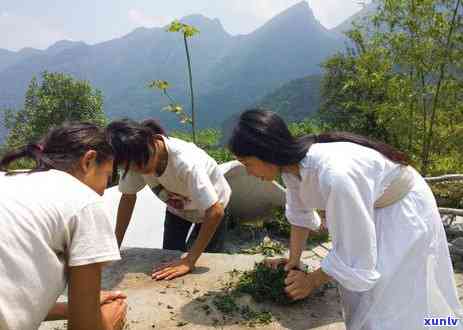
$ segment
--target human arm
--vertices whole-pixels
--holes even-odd
[[[117,330],[122,329],[124,324],[127,310],[127,304],[122,295],[117,299],[115,295],[112,300],[108,300],[108,297],[104,297],[104,304],[101,303],[102,297],[100,293],[101,279],[101,264],[88,264],[90,265],[78,266],[69,268],[69,291],[68,314],[68,329],[77,330],[91,329],[102,330]]]
[[[72,217],[69,223],[70,240],[67,249],[68,283],[68,322],[70,329],[95,329],[112,330],[121,328],[126,311],[126,302],[120,293],[109,294],[100,292],[101,280],[101,270],[104,263],[121,259],[110,221],[102,200],[87,205]]]
[[[57,302],[52,308],[49,312],[45,320],[44,321],[67,320],[69,317],[68,306],[68,302]],[[107,304],[119,299],[125,299],[128,297],[120,291],[100,291],[100,305]]]
[[[217,202],[206,210],[205,217],[198,235],[192,247],[186,256],[176,261],[160,265],[153,270],[152,277],[157,280],[163,280],[161,279],[169,280],[186,274],[193,270],[196,263],[201,254],[203,253],[212,238],[224,215],[224,209],[221,203]]]
[[[285,215],[288,221],[291,225],[290,240],[290,252],[289,259],[282,258],[278,259],[271,259],[266,261],[269,266],[276,268],[280,263],[285,263],[285,269],[288,270],[299,267],[301,255],[311,230],[315,230],[319,228],[321,220],[317,213],[307,205],[306,201],[302,200],[300,193],[300,189],[301,181],[298,181],[294,178],[287,176],[283,176],[286,187],[286,196]]]
[[[117,214],[116,226],[115,233],[117,240],[119,248],[120,247],[124,238],[127,229],[131,219],[136,202],[137,198],[137,194],[122,194],[119,204]]]
[[[189,272],[193,269],[196,262],[208,245],[216,231],[224,215],[224,207],[221,202],[215,187],[212,182],[210,177],[203,167],[197,166],[192,166],[182,173],[181,175],[188,184],[188,195],[198,208],[199,211],[204,210],[203,222],[197,237],[192,247],[186,256],[176,261],[160,265],[154,268],[152,276],[155,279],[171,279],[175,277],[183,275]],[[221,181],[227,185],[225,178]]]

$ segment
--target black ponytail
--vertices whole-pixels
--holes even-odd
[[[27,158],[33,160],[37,164],[41,164],[41,159],[43,148],[41,145],[34,143],[30,143],[17,149],[9,152],[0,160],[0,170],[7,171],[9,164],[16,161],[20,159]]]
[[[87,151],[92,150],[97,152],[96,162],[101,163],[108,160],[113,157],[113,150],[106,137],[104,129],[91,123],[66,123],[60,126],[52,128],[44,138],[38,143],[31,143],[6,153],[0,160],[0,170],[7,171],[10,164],[21,159],[29,159],[35,161],[35,167],[27,171],[29,173],[54,169],[70,172],[75,168],[81,158]]]
[[[349,142],[361,145],[368,148],[373,149],[379,152],[392,161],[404,165],[408,165],[409,161],[406,154],[385,143],[381,142],[359,135],[347,132],[327,132],[316,136],[314,140],[318,143],[341,142]]]
[[[285,166],[295,164],[301,161],[306,155],[311,145],[315,143],[349,142],[361,145],[376,150],[392,161],[404,165],[408,164],[407,156],[403,153],[384,143],[378,142],[359,135],[345,132],[337,132],[325,133],[318,135],[307,135],[299,138],[293,137],[283,119],[274,112],[257,109],[252,109],[242,113],[234,129],[228,144],[229,149],[235,156],[242,157],[253,156],[270,163],[280,166]]]

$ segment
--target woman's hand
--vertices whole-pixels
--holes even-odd
[[[294,300],[298,300],[303,299],[310,295],[314,289],[318,287],[316,282],[311,277],[311,275],[301,271],[295,270],[291,270],[285,280],[286,285],[285,290],[289,297]]]
[[[118,299],[108,302],[104,303],[101,307],[102,323],[104,330],[122,330],[125,324],[127,311],[127,304],[126,299]]]
[[[299,261],[293,261],[286,258],[277,258],[273,259],[266,259],[264,260],[264,264],[268,267],[273,269],[277,269],[280,265],[284,264],[286,266],[284,267],[285,271],[288,271],[294,269],[298,269],[299,267]]]
[[[295,270],[291,270],[285,280],[286,285],[285,290],[289,297],[294,300],[298,300],[303,299],[310,295],[314,290],[320,287],[324,284],[330,282],[330,277],[320,268],[315,271],[310,273],[306,273],[301,271]]]
[[[100,294],[100,304],[103,305],[111,302],[118,299],[126,299],[127,297],[125,294],[120,291],[101,291]]]
[[[194,269],[194,264],[186,257],[185,257],[175,261],[164,263],[153,268],[152,278],[156,280],[170,280],[180,276],[182,276],[190,272]]]

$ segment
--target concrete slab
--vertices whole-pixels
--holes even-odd
[[[128,315],[127,329],[135,330],[150,329],[217,329],[242,329],[248,327],[241,322],[240,316],[224,318],[222,313],[218,311],[213,303],[214,298],[231,278],[229,272],[234,269],[241,270],[247,270],[252,268],[255,262],[262,260],[262,256],[211,254],[206,254],[201,257],[197,268],[192,274],[169,282],[151,280],[150,273],[153,265],[180,256],[178,252],[153,249],[131,249],[123,251],[123,259],[107,268],[104,273],[103,282],[106,289],[121,289],[127,293],[130,307]],[[321,295],[316,295],[299,304],[283,307],[270,304],[255,304],[250,297],[244,296],[237,301],[241,305],[247,305],[255,310],[269,310],[273,316],[272,323],[264,326],[257,326],[262,329],[282,329],[303,330],[307,329],[334,330],[340,330],[345,329],[342,319],[339,297],[336,289],[328,289]],[[47,322],[39,330],[57,330],[64,329],[64,322]],[[309,260],[307,262],[314,266],[317,261]]]

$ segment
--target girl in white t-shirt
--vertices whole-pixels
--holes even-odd
[[[124,294],[117,292],[100,292],[101,270],[104,263],[120,259],[117,243],[101,197],[112,174],[113,153],[103,129],[92,124],[76,123],[54,128],[38,144],[30,144],[6,154],[0,161],[0,175],[0,214],[1,224],[0,255],[0,330],[26,330],[37,329],[44,320],[68,319],[68,326],[73,329],[87,330],[92,329],[109,330],[122,329],[127,307]],[[11,163],[26,157],[36,162],[35,168],[22,172],[7,172]],[[62,293],[68,284],[69,303],[57,303],[58,296]]]
[[[187,255],[179,260],[155,266],[152,276],[156,280],[176,278],[191,271],[200,255],[206,250],[214,253],[223,239],[216,232],[223,232],[224,224],[222,219],[231,194],[231,190],[217,163],[204,151],[192,143],[166,136],[154,121],[148,120],[142,124],[129,120],[113,121],[107,128],[115,154],[115,163],[124,170],[118,187],[122,194],[118,210],[116,230],[119,245],[121,244],[136,201],[136,194],[147,185],[151,188],[156,195],[167,204],[166,216],[164,224],[164,234],[163,249],[186,251],[186,240],[189,229],[195,222],[195,229],[199,228],[197,236]]]
[[[454,329],[463,329],[463,324],[458,323],[463,313],[457,294],[449,251],[444,229],[433,194],[421,176],[407,164],[406,155],[385,144],[349,133],[328,133],[297,138],[293,137],[282,119],[274,113],[268,111],[248,110],[241,115],[229,142],[229,149],[246,167],[250,174],[266,180],[274,180],[280,173],[286,186],[286,217],[291,224],[290,253],[288,260],[273,260],[268,263],[274,267],[282,261],[289,273],[286,279],[286,292],[294,299],[302,299],[331,278],[339,283],[346,325],[348,330],[396,330],[400,329],[415,330],[424,329],[431,318],[441,318],[457,323]],[[309,230],[319,228],[320,220],[314,213],[314,209],[325,209],[326,221],[333,247],[328,255],[322,260],[320,269],[306,273],[297,270]]]

